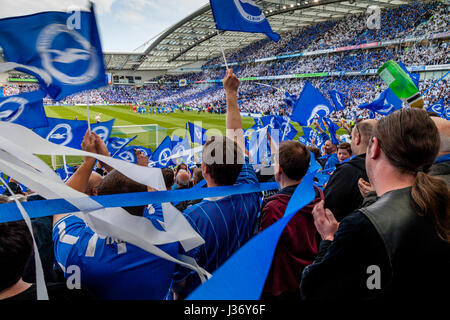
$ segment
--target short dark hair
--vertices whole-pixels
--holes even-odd
[[[342,149],[347,151],[351,156],[352,154],[351,144],[346,142],[344,142],[342,143],[338,146],[338,149]]]
[[[164,179],[165,185],[167,189],[171,188],[174,183],[174,171],[170,168],[163,168],[162,170],[162,174]]]
[[[310,154],[306,147],[299,142],[295,141],[285,141],[280,144],[279,151],[279,164],[283,171],[286,176],[291,179],[297,181],[302,179],[306,173],[309,167],[310,161]]]
[[[118,171],[114,169],[105,176],[102,181],[97,190],[99,195],[105,195],[126,193],[147,192],[147,186],[139,183],[129,178],[122,174]],[[125,210],[131,214],[137,216],[142,216],[144,211],[145,206],[137,206],[133,207],[124,207]]]
[[[201,168],[195,168],[193,171],[193,178],[194,184],[196,184],[203,180],[203,177]]]
[[[33,250],[32,239],[29,231],[24,221],[19,221],[0,224],[0,292],[10,287],[19,281],[23,274],[25,268]]]
[[[243,163],[243,152],[236,142],[224,136],[212,136],[206,143],[203,149],[202,160],[208,169],[210,176],[218,186],[234,185],[242,169]],[[220,155],[216,155],[216,149],[223,153]],[[227,157],[229,161],[233,163],[227,163]],[[230,155],[232,152],[232,160]]]

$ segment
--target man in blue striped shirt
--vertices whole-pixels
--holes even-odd
[[[218,268],[236,251],[242,246],[255,234],[258,214],[260,210],[260,198],[258,193],[232,195],[224,197],[206,198],[201,202],[186,209],[183,213],[192,226],[205,239],[205,244],[190,251],[185,254],[194,258],[201,267],[212,273]],[[249,158],[242,153],[245,148],[240,112],[237,102],[237,92],[239,85],[239,81],[230,68],[223,81],[227,102],[227,110],[226,121],[227,137],[216,136],[211,138],[204,146],[202,154],[202,173],[208,187],[224,186],[238,184],[250,184],[258,182],[255,171],[249,163]],[[199,277],[193,272],[182,267],[176,267],[173,289],[178,299],[183,299],[195,289],[200,283]]]

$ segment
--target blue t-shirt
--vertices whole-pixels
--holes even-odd
[[[324,167],[324,171],[326,171],[331,175],[335,169],[336,165],[340,163],[336,153],[332,153],[334,154],[329,155],[325,165]]]
[[[188,255],[196,259],[197,263],[211,274],[228,259],[231,255],[248,241],[255,234],[256,230],[257,219],[260,209],[260,198],[259,193],[250,193],[248,194],[241,194],[222,197],[205,199],[201,202],[186,209],[183,213],[192,226],[205,240],[204,244],[186,253],[180,248],[181,253]],[[179,282],[186,279],[184,290],[186,295],[193,291],[201,282],[196,273],[180,266],[176,266],[176,271],[174,281]],[[258,182],[256,174],[247,157],[236,183],[237,184],[250,184]]]
[[[56,223],[53,229],[53,239],[56,260],[67,278],[70,274],[65,272],[69,266],[74,265],[80,267],[81,285],[88,289],[99,299],[112,300],[156,300],[171,299],[169,292],[172,282],[175,263],[158,257],[135,246],[109,237],[102,239],[79,218],[72,215],[68,215]],[[178,253],[178,242],[157,246],[175,258]]]

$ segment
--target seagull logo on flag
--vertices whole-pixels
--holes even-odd
[[[100,64],[95,49],[88,40],[74,30],[69,29],[66,25],[60,24],[50,24],[41,31],[37,40],[37,51],[40,54],[45,71],[49,72],[53,77],[64,83],[75,85],[80,85],[90,82],[98,76],[100,68]],[[71,64],[81,61],[90,61],[83,74],[79,75],[69,75],[62,71],[54,63]],[[57,48],[51,48],[54,40],[64,34],[70,35],[77,44],[81,45],[82,49],[78,48],[65,48],[61,50]]]
[[[265,20],[265,17],[261,10],[258,7],[253,0],[234,0],[236,7],[243,18],[250,22],[257,23],[261,22]]]
[[[79,49],[73,48],[67,48],[66,50],[62,51],[63,50],[52,49],[48,50],[49,53],[53,53],[57,56],[51,60],[54,62],[65,63],[72,63],[81,60],[89,60],[90,58],[90,54],[88,50]]]
[[[73,137],[71,128],[69,124],[62,123],[57,125],[49,132],[49,133],[45,139],[49,141],[63,146],[69,144],[72,140]],[[58,140],[63,140],[64,139],[62,143]]]
[[[312,125],[311,124],[314,120],[316,116],[317,114],[318,116],[319,111],[325,111],[325,115],[327,115],[329,113],[329,109],[327,106],[320,104],[322,105],[317,105],[311,112],[311,114],[309,118],[308,119],[308,125]]]
[[[12,97],[8,99],[7,99],[0,103],[0,110],[3,106],[10,105],[14,105],[14,108],[8,107],[12,108],[0,112],[0,121],[11,122],[15,120],[21,115],[23,111],[25,106],[28,102],[27,100],[21,97]]]
[[[134,155],[129,151],[123,151],[117,156],[121,159],[127,162],[134,163],[134,159],[135,159]]]
[[[103,140],[105,142],[109,135],[109,129],[104,126],[98,126],[91,131],[95,133]]]
[[[170,159],[168,159],[171,155],[171,150],[169,148],[165,148],[167,149],[162,150],[159,156],[158,162],[163,166],[166,166]]]

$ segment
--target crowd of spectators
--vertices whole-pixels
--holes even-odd
[[[334,161],[336,168],[325,187],[311,186],[313,196],[306,206],[296,208],[298,188],[307,188],[312,157],[317,151],[296,141],[285,141],[276,145],[270,142],[272,152],[278,155],[269,174],[258,171],[251,165],[243,137],[239,102],[240,82],[230,69],[222,81],[227,104],[225,128],[227,136],[211,136],[203,147],[202,162],[192,167],[180,163],[175,169],[165,168],[161,173],[167,190],[218,187],[276,181],[280,187],[270,195],[255,192],[171,203],[205,241],[197,247],[185,251],[177,241],[158,245],[159,251],[174,257],[180,254],[212,274],[246,243],[281,219],[291,207],[294,211],[276,246],[271,265],[260,296],[263,301],[284,300],[329,300],[405,299],[435,302],[447,298],[439,289],[449,286],[450,200],[450,123],[423,110],[406,108],[379,119],[357,121],[351,129],[351,143],[336,145],[329,139],[324,143],[324,153],[318,165],[322,170]],[[94,299],[109,300],[186,299],[202,282],[195,272],[124,241],[99,234],[77,215],[64,213],[32,220],[38,252],[43,259],[44,276],[50,300],[81,300]],[[37,295],[32,239],[24,222],[0,223],[0,300],[34,300]],[[91,157],[86,157],[65,185],[89,196],[156,191],[149,186],[135,182],[120,172]],[[163,209],[159,203],[142,206],[124,206],[123,210],[139,219],[146,219],[159,228],[165,227]],[[21,190],[16,180],[10,179],[7,192],[0,198],[0,202],[42,200],[38,193]],[[109,156],[107,148],[99,136],[87,130],[81,146],[84,151]],[[81,272],[77,288],[69,290],[64,279],[70,279],[75,265]],[[136,151],[137,165],[148,166],[149,160],[143,153]],[[335,85],[342,86],[349,80],[342,79]],[[354,86],[359,86],[362,78],[356,78]],[[379,276],[372,276],[374,265]],[[221,286],[216,292],[227,289]]]

